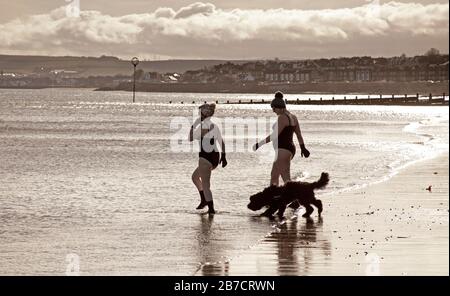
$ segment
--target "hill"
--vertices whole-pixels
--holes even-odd
[[[7,55],[0,55],[0,70],[5,72],[27,74],[39,71],[39,69],[44,69],[48,70],[61,69],[78,72],[80,77],[95,76],[111,76],[119,74],[128,75],[133,70],[130,61],[124,60],[114,57],[107,56],[97,57],[85,57],[63,56],[59,57],[45,56],[29,56]],[[222,60],[161,60],[159,61],[141,61],[138,67],[146,71],[154,71],[162,73],[171,72],[176,72],[183,73],[188,70],[196,70],[211,66],[217,65],[226,62]],[[235,63],[243,63],[246,61],[232,61]]]

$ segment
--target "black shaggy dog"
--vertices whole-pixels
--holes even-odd
[[[323,188],[329,183],[329,177],[328,173],[323,172],[319,180],[313,183],[303,182],[289,182],[282,186],[277,186],[273,185],[264,189],[263,191],[251,196],[248,206],[249,210],[256,211],[261,209],[264,207],[269,207],[262,215],[273,219],[273,215],[278,209],[278,218],[283,218],[286,207],[289,205],[294,208],[298,207],[300,204],[306,208],[306,212],[302,217],[309,217],[314,210],[311,204],[318,208],[319,217],[323,209],[321,200],[315,199],[314,190]]]

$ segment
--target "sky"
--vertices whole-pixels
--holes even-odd
[[[126,58],[137,56],[143,59],[267,59],[271,58],[294,59],[365,55],[378,56],[413,55],[425,53],[431,46],[448,54],[449,30],[449,1],[437,0],[398,0],[394,1],[370,0],[342,0],[332,1],[316,0],[312,1],[292,0],[277,1],[273,0],[214,0],[199,2],[192,0],[40,0],[0,0],[0,54],[101,56],[110,55]]]

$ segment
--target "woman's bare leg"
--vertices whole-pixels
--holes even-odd
[[[196,168],[193,173],[192,176],[192,180],[197,189],[198,189],[200,197],[200,202],[196,209],[203,209],[207,204],[204,193],[203,188],[202,182],[199,171],[199,168]]]
[[[202,184],[205,200],[208,206],[208,211],[211,215],[215,213],[213,202],[213,198],[210,186],[210,182],[211,174],[213,168],[211,163],[205,159],[203,158],[199,158],[199,171],[200,177],[202,181]]]
[[[203,191],[202,182],[200,177],[199,168],[196,168],[192,174],[192,180],[194,184],[200,193],[201,190],[202,191]]]
[[[271,172],[271,177],[270,184],[273,185],[278,186],[279,184],[279,178],[281,173],[280,170],[279,165],[280,167],[279,162],[278,158],[274,161]]]
[[[205,198],[207,202],[212,201],[212,193],[210,187],[210,182],[212,167],[211,163],[205,159],[201,158],[199,158],[199,167],[198,167],[200,178],[201,178],[202,188],[205,195]]]
[[[292,157],[292,153],[289,151],[285,149],[278,149],[277,153],[277,157],[273,164],[272,168],[271,177],[271,184],[274,185],[278,186],[279,184],[279,177],[281,176],[284,182],[290,181],[290,161]]]
[[[290,166],[291,161],[293,154],[289,151],[284,149],[280,149],[281,151],[281,155],[280,160],[282,169],[281,172],[281,176],[283,180],[284,184],[290,181],[291,181]],[[297,202],[299,201],[294,201],[288,206],[294,209],[298,209],[301,205]]]
[[[281,170],[281,176],[283,180],[284,183],[291,181],[290,166],[291,161],[292,157],[292,153],[290,151],[283,149],[279,149],[279,157]]]

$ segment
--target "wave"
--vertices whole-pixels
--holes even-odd
[[[373,185],[385,182],[389,180],[403,170],[417,163],[435,158],[449,151],[448,141],[446,142],[437,141],[442,138],[435,134],[423,133],[420,128],[427,127],[434,127],[448,123],[449,121],[437,115],[436,117],[428,118],[415,122],[411,122],[404,126],[402,130],[403,132],[410,133],[422,139],[423,141],[409,143],[412,145],[416,145],[427,146],[427,151],[418,155],[410,155],[409,160],[401,161],[403,160],[396,160],[387,165],[388,170],[388,174],[382,176],[372,181],[360,184],[351,185],[346,187],[321,194],[321,196],[326,196],[338,194],[361,189]]]

